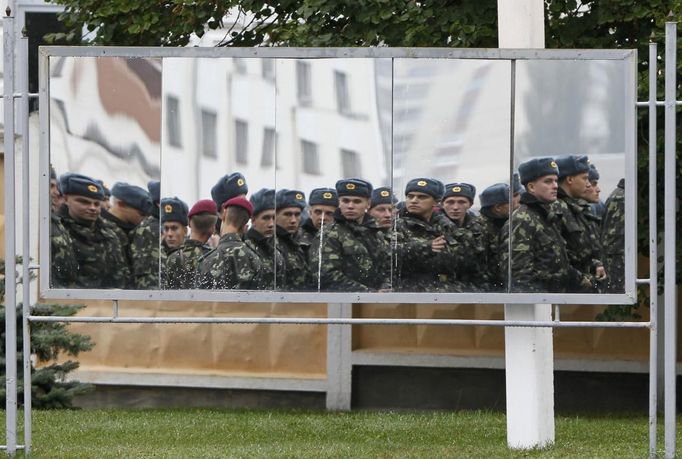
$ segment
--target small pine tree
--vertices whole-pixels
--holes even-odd
[[[32,407],[39,409],[72,408],[74,396],[92,390],[92,385],[74,381],[66,381],[65,378],[68,373],[78,368],[79,362],[70,359],[59,364],[55,361],[62,354],[75,357],[81,352],[90,350],[94,345],[89,336],[70,332],[64,323],[34,322],[31,326],[31,352],[37,362],[47,364],[37,369],[34,368],[34,358],[31,363],[32,375]],[[6,361],[5,324],[6,310],[4,306],[4,260],[0,260],[0,334],[0,347],[2,351],[0,355],[0,399],[1,407],[5,407],[6,389]],[[71,316],[84,307],[80,305],[37,304],[31,307],[31,315],[49,316],[53,315]],[[22,306],[17,306],[17,362],[18,376],[22,374],[23,360]],[[17,401],[21,404],[23,400],[23,378],[17,377]]]

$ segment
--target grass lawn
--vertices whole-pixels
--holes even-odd
[[[378,458],[401,457],[423,457],[427,458],[456,457],[476,458],[519,457],[643,458],[648,455],[647,417],[640,415],[556,417],[556,444],[548,449],[511,452],[506,447],[506,422],[503,414],[487,412],[379,412],[359,411],[344,413],[276,411],[212,410],[111,410],[33,411],[33,450],[30,458],[111,458],[154,457],[189,458],[256,457],[309,457],[313,458],[362,457]],[[24,443],[21,434],[18,443]],[[659,426],[659,439],[663,433]]]

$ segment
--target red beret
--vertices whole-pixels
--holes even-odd
[[[235,197],[228,200],[222,204],[221,208],[226,208],[232,206],[236,206],[241,207],[247,211],[250,218],[253,213],[253,207],[249,200],[243,197],[239,196],[240,197]]]
[[[217,208],[213,200],[207,199],[203,199],[196,202],[189,211],[188,218],[190,218],[195,215],[201,213],[206,213],[217,214]]]

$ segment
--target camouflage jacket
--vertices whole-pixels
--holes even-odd
[[[124,221],[107,211],[103,209],[101,215],[105,222],[110,224],[110,228],[114,231],[119,239],[121,246],[130,270],[132,271],[132,267],[130,251],[130,246],[131,236],[136,226]],[[135,287],[131,280],[130,287]]]
[[[133,288],[155,290],[159,288],[160,256],[160,226],[158,212],[145,218],[132,232],[129,252],[131,260],[132,282]]]
[[[78,278],[78,264],[76,260],[73,246],[73,242],[69,233],[62,223],[60,217],[53,211],[51,215],[50,241],[51,257],[51,286],[54,288],[71,288],[75,286]]]
[[[278,289],[285,284],[285,263],[284,258],[281,252],[275,250],[274,243],[274,237],[266,237],[251,227],[247,232],[245,236],[245,242],[258,256],[261,262],[263,270],[263,284],[265,289],[272,290]],[[275,284],[275,274],[277,281]]]
[[[504,291],[507,280],[506,272],[507,268],[502,269],[502,251],[509,251],[507,246],[501,246],[502,237],[501,232],[508,217],[497,217],[488,212],[487,209],[481,209],[479,220],[481,231],[481,243],[483,247],[483,257],[487,270],[487,275],[490,287],[489,291],[496,292],[500,292]],[[501,276],[504,272],[504,277]]]
[[[304,250],[294,237],[281,227],[276,225],[276,248],[283,255],[285,267],[284,281],[281,285],[281,290],[298,291],[309,290],[311,286],[311,277],[308,265],[308,260]]]
[[[315,238],[319,237],[319,233],[318,229],[314,226],[311,219],[307,218],[303,222],[299,228],[297,235],[297,240],[299,244],[303,249],[306,256],[306,260],[310,258],[309,254],[310,248]]]
[[[541,202],[533,195],[525,191],[521,197],[521,205],[511,216],[511,291],[535,293],[550,292],[562,292],[580,285],[582,274],[570,265],[566,244],[561,234],[561,212],[555,203],[549,204]],[[509,221],[507,221],[501,231],[501,277],[506,280],[510,253],[505,249],[509,243]]]
[[[624,293],[624,284],[625,218],[624,179],[621,179],[617,187],[610,195],[605,204],[606,208],[602,222],[601,233],[601,242],[603,249],[603,259],[606,271],[609,277],[605,290],[611,293]]]
[[[67,206],[63,206],[60,210],[61,221],[71,237],[73,250],[78,267],[78,274],[76,280],[76,287],[87,288],[126,288],[130,273],[117,236],[100,217],[92,224],[78,222],[69,215]]]
[[[314,239],[310,249],[310,263],[315,290],[319,284],[321,290],[330,291],[365,292],[391,288],[390,269],[391,259],[389,241],[374,219],[365,214],[362,224],[345,219],[337,208],[334,217],[334,223],[324,227],[322,237]]]
[[[597,230],[599,218],[591,212],[589,205],[586,201],[572,198],[560,187],[558,191],[558,198],[556,205],[562,214],[561,227],[562,235],[566,243],[566,247],[571,265],[583,274],[584,278],[589,279],[591,287],[583,287],[577,290],[587,293],[599,291],[599,286],[594,276],[596,268],[603,266],[601,252],[601,244]]]
[[[481,217],[470,211],[468,211],[465,216],[464,223],[460,226],[453,222],[459,229],[461,234],[460,238],[467,248],[467,251],[472,258],[467,269],[463,269],[458,272],[457,279],[464,284],[465,291],[489,291],[492,287],[490,282],[490,278],[486,257],[486,252],[484,244],[483,227],[481,221]]]
[[[194,288],[197,269],[200,258],[212,250],[210,246],[197,240],[187,239],[180,248],[171,252],[166,259],[164,274],[162,280],[162,289],[190,289]]]
[[[230,233],[222,236],[217,247],[201,258],[197,272],[196,287],[204,289],[227,289],[250,290],[264,289],[263,278],[263,267],[257,254],[244,242],[238,234]]]

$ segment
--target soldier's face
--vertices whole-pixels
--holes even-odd
[[[514,193],[512,197],[512,201],[513,207],[514,210],[518,209],[520,206],[521,193]]]
[[[58,188],[56,179],[50,179],[50,196],[53,204],[55,208],[59,208],[63,200]]]
[[[65,202],[68,208],[69,214],[71,217],[78,221],[87,222],[95,222],[101,213],[101,201],[99,200],[77,195],[65,195]]]
[[[252,218],[252,228],[264,236],[269,237],[273,235],[275,231],[275,213],[274,209],[272,210],[266,210],[261,212]]]
[[[508,217],[509,211],[509,206],[508,202],[503,204],[497,204],[492,207],[492,213],[500,217]]]
[[[120,217],[121,215],[125,221],[132,224],[137,225],[144,219],[145,215],[142,211],[128,205],[122,201],[118,201],[116,204],[119,210]]]
[[[587,200],[588,195],[592,192],[591,188],[592,188],[591,184],[588,178],[589,177],[587,172],[582,173],[574,176],[567,177],[563,183],[566,185],[562,185],[567,193],[574,198],[582,198]]]
[[[289,207],[287,208],[279,209],[276,214],[276,224],[283,228],[291,234],[295,234],[299,227],[301,219],[301,210],[297,207]]]
[[[539,178],[534,181],[528,183],[527,188],[528,192],[534,195],[539,200],[547,203],[556,201],[557,197],[558,183],[558,179],[556,175],[548,175]]]
[[[168,247],[172,248],[176,248],[180,246],[183,242],[187,232],[187,228],[179,222],[172,221],[168,221],[163,223],[163,238],[168,246]]]
[[[452,196],[443,200],[442,203],[443,210],[445,211],[449,218],[460,223],[463,223],[466,213],[472,204],[468,198],[459,196]]]
[[[337,207],[326,205],[314,205],[309,207],[309,212],[311,220],[316,229],[320,229],[322,221],[324,221],[324,225],[326,226],[332,223],[333,219],[333,215]]]
[[[369,211],[369,214],[377,221],[378,225],[384,228],[391,228],[394,214],[393,207],[391,204],[383,204],[372,207]]]
[[[591,203],[598,203],[600,198],[600,191],[601,191],[598,185],[598,181],[591,181],[591,187],[587,190],[586,195],[584,198],[587,201]]]
[[[419,192],[410,192],[406,194],[406,208],[409,213],[423,217],[430,217],[437,202],[435,198],[427,194]]]
[[[370,199],[368,198],[356,196],[342,196],[339,200],[339,209],[344,218],[352,221],[361,222],[370,205]]]

